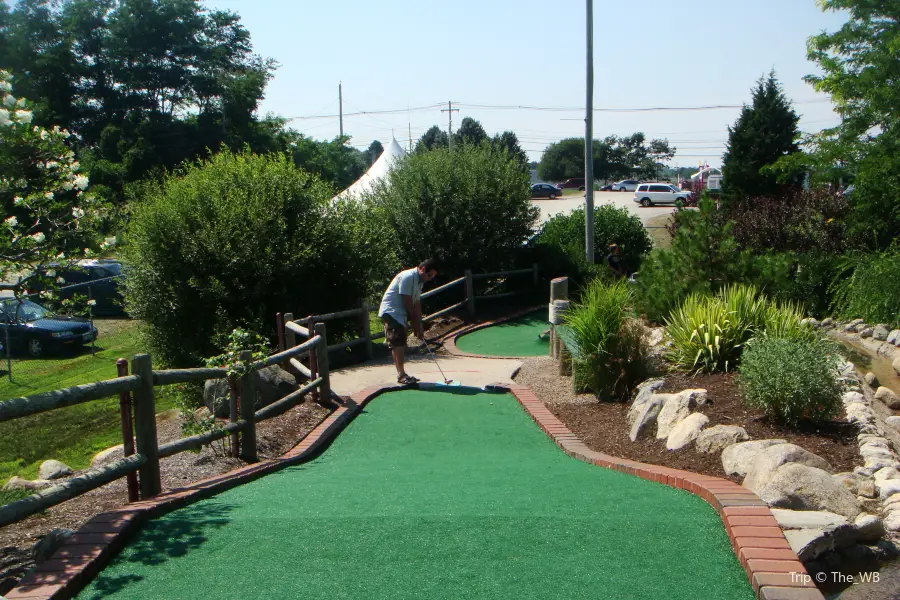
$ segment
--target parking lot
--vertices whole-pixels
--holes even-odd
[[[668,214],[674,211],[675,207],[671,205],[659,206],[644,208],[633,202],[634,192],[600,192],[594,191],[594,207],[604,204],[611,204],[618,207],[623,207],[640,218],[642,223],[646,226],[649,220],[654,217]],[[541,224],[557,214],[570,212],[575,209],[584,205],[584,193],[551,200],[547,199],[533,199],[532,203],[541,209]]]

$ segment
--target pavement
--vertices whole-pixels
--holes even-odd
[[[674,212],[675,206],[669,205],[643,208],[633,201],[634,192],[600,192],[594,191],[594,203],[595,207],[605,204],[610,204],[620,208],[625,208],[631,213],[637,215],[645,227],[652,218]],[[555,215],[562,213],[566,214],[579,207],[584,206],[585,200],[584,192],[579,195],[566,196],[552,200],[546,199],[532,199],[532,204],[539,207],[541,211],[540,221],[541,225]]]

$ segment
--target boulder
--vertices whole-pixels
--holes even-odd
[[[900,494],[900,479],[885,479],[876,482],[876,487],[878,494],[883,500],[896,494]]]
[[[297,389],[295,378],[289,373],[278,366],[274,365],[255,372],[256,386],[256,398],[254,410],[258,410],[271,404]],[[204,389],[204,404],[219,418],[229,417],[229,401],[230,395],[227,381],[223,379],[217,380],[207,380]]]
[[[882,386],[877,388],[875,395],[875,399],[880,401],[888,407],[892,409],[896,409],[900,408],[900,397],[890,389]]]
[[[868,338],[873,337],[874,329],[871,327],[866,327],[859,331],[859,336],[862,338]]]
[[[900,374],[900,356],[897,356],[892,363],[892,367],[899,376]]]
[[[51,529],[43,538],[33,545],[31,551],[32,557],[36,564],[40,564],[51,558],[53,555],[75,532],[68,529]]]
[[[892,427],[898,431],[900,431],[900,416],[892,416],[886,418],[885,421],[888,425]]]
[[[834,479],[855,495],[858,495],[860,483],[867,480],[865,477],[855,473],[841,473],[833,475]]]
[[[877,388],[879,384],[877,378],[873,372],[867,372],[864,378],[865,381],[870,387]]]
[[[693,413],[675,426],[669,435],[666,444],[667,450],[678,450],[692,443],[699,435],[702,429],[709,421],[708,417],[700,413]]]
[[[858,504],[854,495],[833,479],[831,475],[824,470],[802,464],[790,463],[780,467],[771,478],[757,493],[761,500],[772,506],[800,510],[826,510],[846,517],[854,520],[862,511]]]
[[[92,458],[91,467],[96,467],[124,457],[124,446],[120,444],[106,449],[98,453]]]
[[[816,528],[823,529],[825,528],[848,523],[848,518],[831,512],[825,511],[792,510],[784,509],[772,508],[771,512],[782,529],[803,529]]]
[[[856,491],[856,496],[868,499],[872,499],[877,497],[877,493],[876,482],[871,479],[865,478],[861,478]]]
[[[885,533],[885,528],[882,519],[873,515],[862,513],[855,519],[854,524],[856,531],[856,541],[872,543],[882,538]]]
[[[788,443],[784,439],[767,439],[750,441],[735,444],[728,447],[722,453],[722,461],[723,467],[727,475],[736,475],[745,476],[751,467],[757,455],[768,447]]]
[[[868,325],[864,323],[860,323],[855,326],[854,331],[859,334],[861,335],[863,331],[869,331],[869,338],[871,335],[872,328]]]
[[[846,416],[849,420],[861,426],[869,424],[874,420],[875,416],[871,409],[863,404],[856,402],[845,405]]]
[[[827,471],[832,471],[831,465],[824,459],[794,444],[786,443],[768,447],[758,454],[751,465],[743,482],[743,486],[757,493],[766,485],[780,467],[789,463],[796,463]]]
[[[881,341],[885,341],[890,333],[890,332],[886,324],[878,324],[873,328],[873,332],[872,336],[874,340]]]
[[[854,319],[846,324],[843,329],[848,332],[855,332],[857,326],[864,323],[864,319]]]
[[[896,329],[891,331],[886,339],[887,342],[891,344],[896,346],[900,346],[900,329]]]
[[[660,327],[661,328],[655,328],[650,330],[646,336],[647,342],[649,347],[653,347],[657,346],[663,342],[664,338],[664,328]]]
[[[703,389],[689,389],[676,394],[658,394],[664,397],[664,404],[657,418],[657,439],[667,439],[670,432],[676,425],[689,416],[693,409],[700,405],[705,404],[707,400],[707,392]]]
[[[647,401],[642,403],[635,415],[630,429],[629,438],[634,442],[643,437],[649,426],[655,423],[664,403],[663,395],[653,394]]]
[[[858,391],[848,391],[843,393],[841,398],[844,405],[857,404],[861,404],[865,405],[865,398],[863,394]]]
[[[698,451],[704,453],[715,453],[720,452],[729,446],[749,439],[749,436],[743,427],[731,425],[718,425],[702,431],[696,440],[695,446]]]
[[[650,401],[655,392],[664,385],[665,381],[663,378],[653,378],[645,381],[638,385],[635,394],[635,398],[631,405],[627,414],[627,419],[630,427],[634,423],[643,405]]]
[[[892,532],[896,532],[900,531],[900,510],[895,510],[887,513],[884,519],[884,525],[887,530]]]
[[[898,469],[891,467],[887,467],[875,472],[874,477],[875,481],[880,481],[888,479],[900,479],[900,472]]]
[[[810,561],[827,552],[834,550],[834,541],[827,535],[823,529],[800,529],[785,531],[784,535],[791,548],[802,562]]]
[[[47,480],[27,480],[14,475],[13,477],[9,479],[2,489],[3,491],[19,489],[24,490],[39,490],[54,485],[54,482]]]
[[[834,326],[834,322],[833,318],[829,317],[822,320],[821,325],[822,327],[827,328]]]
[[[50,480],[62,478],[72,474],[72,470],[68,465],[56,460],[47,460],[42,463],[39,468],[39,477],[43,480]]]

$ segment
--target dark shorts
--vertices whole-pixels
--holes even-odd
[[[402,348],[407,346],[407,328],[388,315],[383,315],[382,319],[384,323],[384,329],[385,335],[389,348]]]

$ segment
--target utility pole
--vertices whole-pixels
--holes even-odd
[[[448,148],[452,146],[452,112],[459,112],[459,109],[454,109],[452,106],[452,101],[448,101],[448,109],[442,109],[441,112],[448,112]]]
[[[593,116],[592,112],[593,96],[593,15],[592,0],[586,0],[586,104],[585,127],[585,214],[586,220],[585,225],[586,259],[589,265],[594,263],[594,227],[593,162],[592,144],[593,136]]]
[[[344,135],[343,128],[342,105],[342,84],[343,83],[339,82],[339,116],[340,132],[340,136],[342,139]]]

